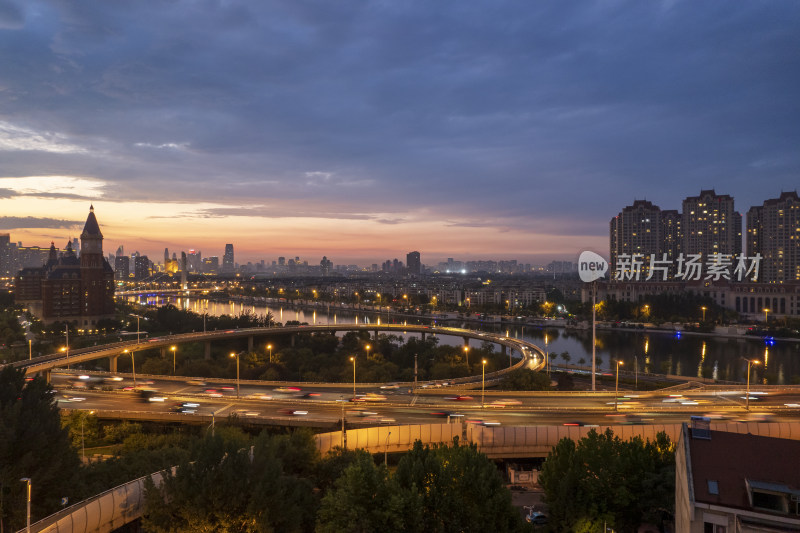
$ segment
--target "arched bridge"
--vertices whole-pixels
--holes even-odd
[[[105,358],[110,358],[110,371],[115,372],[117,359],[122,354],[154,349],[161,349],[163,353],[172,346],[187,343],[204,342],[206,357],[210,358],[210,348],[213,341],[247,338],[249,352],[253,350],[256,337],[291,336],[294,344],[294,335],[305,333],[361,331],[374,332],[377,339],[378,332],[411,333],[420,333],[423,338],[427,335],[447,335],[463,338],[466,347],[471,339],[501,345],[501,353],[511,356],[515,351],[520,353],[521,359],[517,366],[537,357],[542,362],[544,355],[539,347],[523,340],[500,335],[457,328],[417,325],[401,325],[343,324],[341,325],[317,325],[220,330],[172,335],[147,339],[144,343],[134,340],[53,353],[27,360],[11,363],[14,367],[26,369],[26,373],[45,373],[48,377],[53,368],[64,367],[74,364]]]

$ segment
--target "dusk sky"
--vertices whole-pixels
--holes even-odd
[[[648,199],[664,209],[681,209],[681,200],[708,188],[733,196],[741,213],[800,185],[800,2],[795,0],[577,1],[218,1],[0,0],[0,230],[26,245],[64,245],[68,236],[78,236],[92,202],[110,253],[121,244],[159,261],[164,250],[201,249],[204,256],[222,255],[225,243],[235,243],[237,261],[299,256],[315,265],[324,254],[337,263],[377,263],[418,249],[428,265],[446,259],[516,259],[540,265],[552,259],[575,260],[582,249],[608,254],[608,220],[636,199]]]

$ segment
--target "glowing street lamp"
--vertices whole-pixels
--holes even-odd
[[[130,353],[131,357],[132,365],[133,385],[135,391],[136,388],[136,382],[135,367],[135,363],[134,352],[127,349],[123,349],[123,353]]]
[[[267,348],[269,351],[269,360],[271,364],[272,362],[272,349],[273,347],[270,343],[269,345],[268,343]]]
[[[173,375],[175,375],[176,371],[176,353],[177,347],[174,345],[170,347],[171,352],[172,350],[173,358]]]
[[[756,360],[744,359],[748,362],[747,369],[747,378],[746,395],[745,400],[746,398],[746,410],[749,410],[749,400],[750,376],[750,372],[751,364],[756,365],[760,364],[760,360]]]
[[[763,309],[763,310],[765,314],[765,325],[768,325],[768,314],[770,311],[770,309],[766,308]]]
[[[31,478],[26,477],[19,480],[27,484],[27,514],[26,529],[26,533],[31,533]]]
[[[236,360],[236,369],[237,391],[237,398],[239,398],[240,394],[240,388],[239,367],[239,353],[231,352],[230,357],[235,358]]]
[[[371,345],[367,344],[365,347],[366,355],[367,355],[367,359],[369,359],[369,352],[371,348]]]
[[[702,306],[701,308],[702,314],[702,321],[705,322],[705,319],[707,307],[706,306]]]
[[[356,396],[356,359],[353,355],[352,357],[351,355],[350,360],[353,364],[353,397],[355,400]]]
[[[463,349],[465,355],[467,367],[469,368],[469,361],[468,356],[469,350],[469,346],[464,346]]]
[[[482,363],[482,388],[481,401],[481,405],[482,409],[485,405],[484,403],[485,383],[485,370],[487,362],[487,360],[483,358]]]
[[[619,371],[619,367],[623,365],[623,361],[617,361],[616,364],[616,370],[615,393],[615,401],[614,403],[616,412],[618,409],[618,391]]]

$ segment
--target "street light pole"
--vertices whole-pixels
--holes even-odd
[[[173,355],[173,375],[175,375],[176,371],[176,351],[177,347],[173,345],[170,349],[172,351]]]
[[[32,339],[29,339],[29,360],[32,360]]]
[[[388,468],[388,441],[391,434],[391,431],[389,431],[386,438],[385,445],[384,463]]]
[[[550,361],[548,351],[548,337],[546,332],[544,333],[545,353],[545,364],[548,375],[548,378],[550,375]]]
[[[350,360],[353,364],[353,397],[355,400],[356,396],[356,360],[354,356],[350,356]]]
[[[367,358],[368,360],[369,358],[369,352],[371,348],[371,345],[367,344],[365,347]]]
[[[702,306],[701,308],[702,314],[702,321],[705,322],[705,319],[707,307],[706,306]]]
[[[751,364],[757,364],[761,362],[757,360],[746,359],[748,364],[747,365],[747,374],[746,397],[746,410],[750,411],[749,410],[749,399],[750,377],[750,372]]]
[[[67,369],[69,369],[69,324],[67,323],[65,328],[66,340],[65,350],[66,354],[66,359]]]
[[[485,368],[487,363],[487,359],[483,359],[482,362],[482,386],[481,403],[481,407],[484,408],[485,406],[484,400],[485,388]]]
[[[237,400],[240,396],[240,388],[239,357],[239,355],[241,354],[232,352],[229,357],[235,357],[236,361],[236,372],[237,392]]]
[[[26,533],[31,533],[31,478],[26,477],[20,479],[21,482],[25,482],[27,485],[27,512],[26,529]]]
[[[767,308],[764,308],[763,310],[765,314],[765,326],[768,326],[768,312],[771,310]]]
[[[269,360],[271,364],[272,362],[272,345],[268,343],[267,348],[269,351]]]
[[[136,385],[135,366],[135,361],[134,352],[127,349],[124,349],[123,352],[126,353],[130,353],[132,362],[132,368],[133,382],[134,390],[136,389]]]
[[[615,411],[619,410],[618,409],[618,391],[619,371],[619,367],[623,365],[623,361],[617,361],[616,370],[615,392],[615,401],[614,403],[615,407]]]
[[[463,350],[464,350],[466,361],[467,367],[469,372],[469,361],[468,356],[469,350],[469,346],[464,346]]]

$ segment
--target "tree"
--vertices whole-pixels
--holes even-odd
[[[522,368],[506,374],[501,381],[500,387],[507,390],[528,390],[533,391],[550,390],[550,379],[545,373],[533,371],[526,368]]]
[[[25,485],[18,480],[24,477],[32,479],[32,514],[34,519],[41,518],[59,509],[62,497],[72,497],[79,492],[78,478],[79,462],[77,453],[71,445],[67,429],[61,427],[60,414],[50,385],[40,376],[27,383],[24,371],[7,366],[0,371],[0,519],[7,530],[16,531],[25,526],[26,502]]]
[[[594,531],[604,522],[620,531],[635,531],[644,521],[663,527],[672,511],[674,503],[674,454],[672,445],[665,433],[660,433],[653,443],[637,437],[623,442],[610,429],[600,435],[593,430],[577,443],[564,438],[553,448],[541,470],[539,481],[545,491],[545,499],[548,505],[551,525],[558,530],[581,531]]]
[[[342,476],[338,478],[333,489],[329,491],[322,500],[318,518],[316,531],[320,533],[336,533],[344,531],[355,533],[369,533],[374,531],[397,532],[412,531],[411,524],[404,523],[404,515],[413,516],[417,513],[404,512],[404,507],[410,503],[398,488],[395,481],[389,477],[388,471],[384,466],[376,467],[372,457],[366,454],[354,455],[354,462],[345,469]]]
[[[415,523],[407,514],[405,518],[406,531],[442,532],[483,531],[501,532],[516,531],[521,525],[521,518],[518,511],[511,505],[511,496],[494,464],[474,445],[460,446],[456,438],[452,446],[440,445],[429,447],[417,441],[409,452],[399,461],[395,477],[399,488],[405,495],[407,502],[405,509],[414,511]]]
[[[146,484],[146,507],[143,523],[145,530],[160,532],[184,532],[197,531],[246,532],[277,531],[297,532],[312,531],[317,501],[312,492],[313,484],[309,478],[302,477],[303,473],[312,471],[316,450],[309,454],[310,433],[306,432],[274,437],[264,432],[252,443],[238,434],[225,435],[218,432],[216,436],[208,437],[201,441],[191,460],[180,461],[174,474],[166,473],[162,485],[156,488],[151,481]]]
[[[571,359],[571,356],[568,351],[565,351],[561,353],[560,356],[565,362],[568,365]]]

